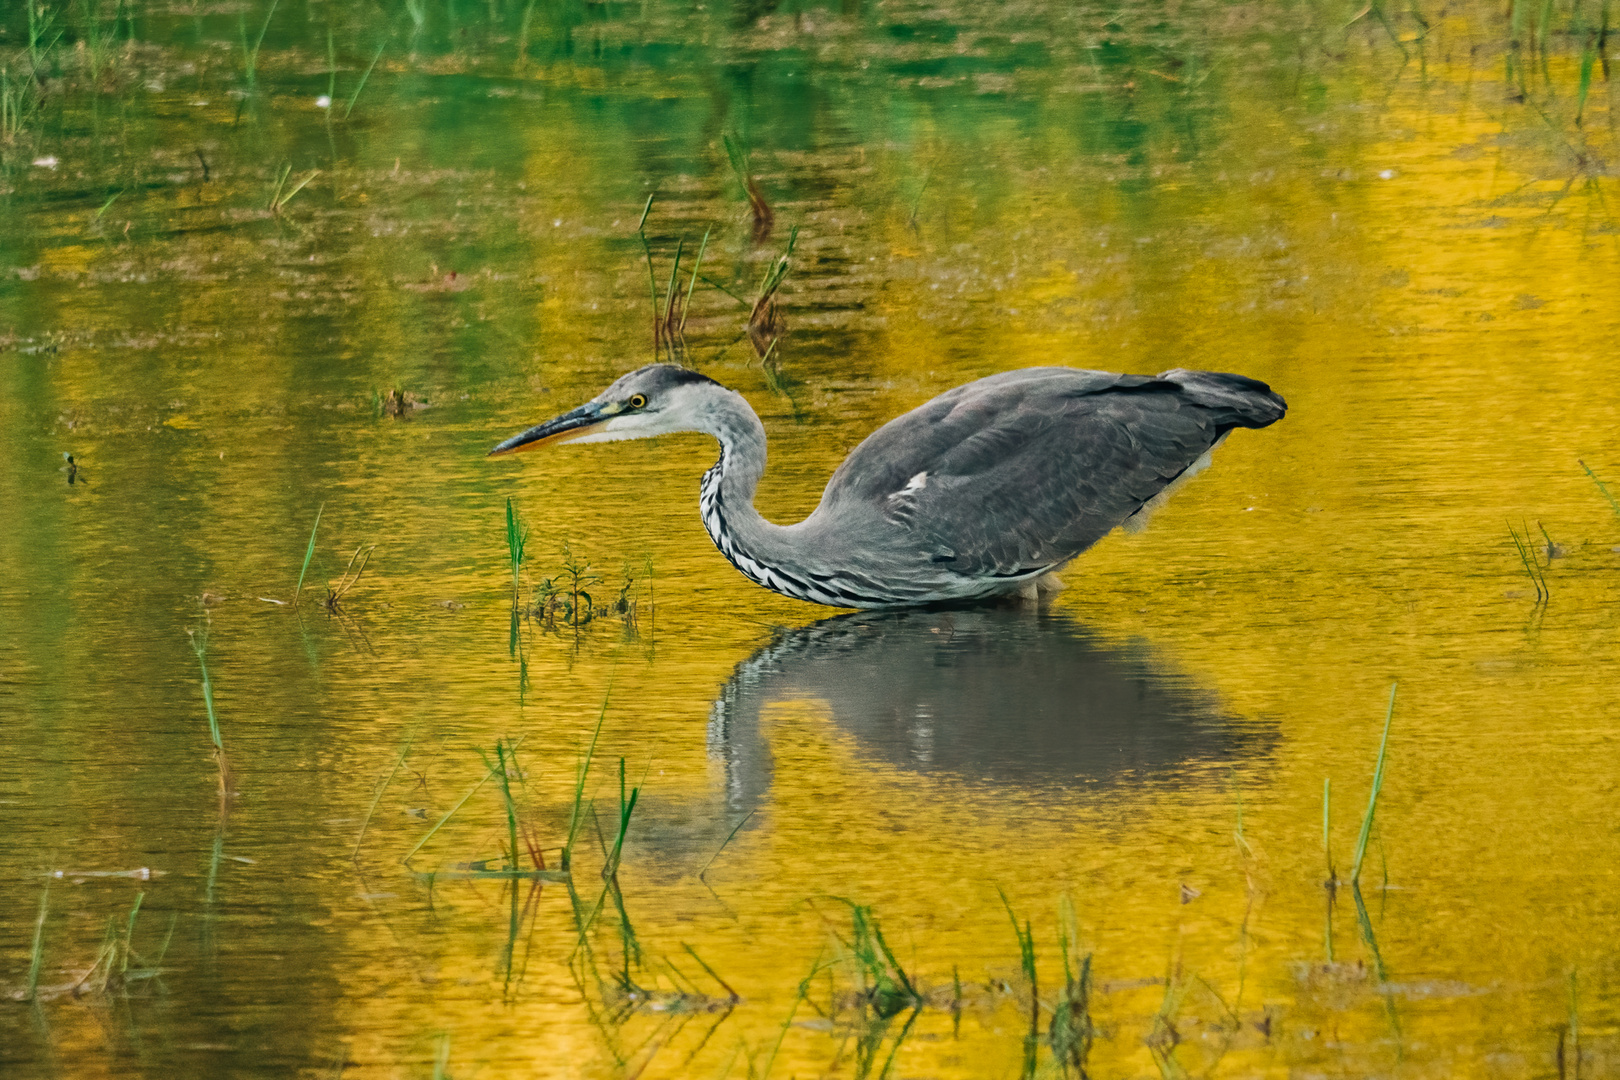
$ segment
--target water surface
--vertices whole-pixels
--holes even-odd
[[[0,1056],[10,1076],[161,1076],[1010,1076],[1061,1071],[1046,1037],[1069,968],[1091,957],[1089,1075],[1602,1075],[1615,1066],[1619,838],[1613,816],[1620,518],[1585,467],[1620,491],[1613,98],[1591,11],[1554,6],[1546,26],[1492,9],[1324,6],[516,5],[500,1],[385,11],[314,3],[57,9],[37,105],[0,157],[0,897],[0,988],[25,997],[43,892],[38,1002],[0,1004]],[[1285,422],[1235,437],[1141,537],[1112,536],[1075,564],[1049,610],[845,616],[763,592],[733,572],[703,534],[694,502],[715,448],[696,436],[484,459],[493,442],[576,404],[655,354],[640,217],[652,194],[645,231],[661,296],[676,252],[745,301],[798,229],[769,360],[744,335],[747,306],[706,282],[695,289],[681,359],[747,395],[772,439],[761,509],[781,522],[807,514],[841,457],[878,424],[965,380],[1028,364],[1233,370],[1272,383],[1291,403]],[[519,823],[553,868],[575,820],[574,887],[490,879],[512,834],[486,764],[516,739]],[[851,903],[871,912],[924,1004],[884,1020],[863,1000]],[[512,617],[506,500],[530,532],[517,592],[527,609],[579,568],[600,618]],[[1384,785],[1357,895],[1321,883],[1348,876],[1392,684],[1399,681]],[[722,138],[739,139],[777,220],[759,244]],[[192,631],[202,634],[233,791],[221,805]],[[613,893],[600,873],[621,821],[621,765],[636,798]],[[1040,1040],[1027,1042],[1031,990],[1008,908],[1033,934]],[[7,72],[30,70],[26,13],[6,11]],[[376,546],[363,577],[328,608],[354,550]],[[1525,535],[1552,599],[1542,604],[1509,529]],[[317,510],[321,521],[303,595],[291,601]]]

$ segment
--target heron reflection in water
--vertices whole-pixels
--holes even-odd
[[[1052,574],[1116,527],[1140,528],[1169,495],[1210,463],[1210,454],[1235,427],[1265,428],[1285,415],[1286,403],[1263,383],[1236,375],[1174,369],[1154,378],[1056,367],[1015,370],[957,387],[882,426],[855,449],[833,474],[816,509],[802,522],[784,527],[763,520],[752,501],[767,464],[765,427],[741,395],[702,375],[675,365],[655,364],[627,373],[590,402],[497,444],[491,455],[557,442],[606,442],[680,432],[705,432],[720,441],[721,457],[701,480],[700,507],[705,528],[723,555],[754,582],[791,597],[839,607],[882,608],[1016,596],[1032,599],[1058,585]]]
[[[891,768],[986,786],[1001,795],[1020,788],[1103,786],[1224,777],[1226,765],[1269,753],[1278,738],[1273,724],[1224,716],[1213,694],[1155,658],[1145,645],[1112,641],[1059,613],[1002,607],[952,611],[907,611],[848,614],[784,632],[738,666],[712,708],[707,747],[724,769],[727,815],[755,810],[768,795],[774,776],[768,714],[780,702],[812,702],[851,743],[854,755]]]

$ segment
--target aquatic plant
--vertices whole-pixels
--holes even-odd
[[[297,604],[309,566],[314,554],[319,523],[324,510],[324,501],[318,509],[316,518],[312,528],[300,572],[294,597],[292,602],[295,607]]]
[[[857,1000],[881,1019],[887,1019],[906,1009],[922,1005],[923,999],[888,944],[870,906],[861,905],[847,898],[834,897],[849,907],[851,920],[850,936],[847,941],[835,933],[835,937],[846,950],[857,977]]]
[[[28,25],[28,38],[27,53],[30,63],[30,75],[33,80],[38,80],[46,58],[64,34],[66,28],[56,28],[52,34],[56,21],[56,12],[47,7],[42,0],[25,0]]]
[[[626,795],[626,761],[622,756],[619,760],[619,774],[620,806],[618,820],[618,830],[612,845],[605,858],[602,875],[605,879],[614,877],[617,873],[622,855],[623,844],[628,831],[629,823],[641,790],[639,785],[630,789]]]
[[[728,845],[745,823],[754,815],[755,811],[751,810],[740,819],[713,854],[700,870],[697,876],[703,882],[708,869]]]
[[[42,968],[44,937],[44,930],[48,908],[50,884],[48,879],[42,893],[32,944],[29,969],[25,991],[22,1000],[31,1002],[36,999],[39,976]]]
[[[612,688],[610,683],[589,743],[582,758],[578,764],[567,832],[560,859],[561,868],[565,871],[570,871],[574,845],[584,820],[584,790],[590,767],[605,718]]]
[[[742,188],[750,206],[752,240],[757,246],[769,238],[774,222],[774,213],[764,198],[752,173],[749,150],[740,137],[735,139],[729,135],[722,135],[722,141],[732,170]]]
[[[655,354],[666,349],[674,362],[683,347],[685,328],[690,311],[693,293],[699,280],[709,281],[701,275],[702,263],[713,229],[705,231],[683,293],[680,287],[680,268],[684,251],[685,237],[678,239],[663,299],[660,301],[651,246],[645,228],[656,193],[648,195],[636,232],[643,248],[648,277]]]
[[[370,806],[362,822],[351,858],[357,859],[366,832],[384,793],[389,787],[410,753],[415,733],[414,728],[407,736],[391,771],[378,787]]]
[[[524,561],[524,550],[528,529],[518,520],[512,498],[508,497],[506,501],[506,536],[512,580],[512,604],[515,611],[520,605],[520,576]]]
[[[1331,777],[1324,777],[1323,786],[1322,833],[1322,846],[1327,872],[1327,883],[1331,886],[1337,877],[1332,855],[1330,837],[1331,805]]]
[[[288,190],[286,186],[292,167],[290,162],[284,164],[279,174],[267,207],[273,215],[279,217],[289,201],[314,179],[319,173],[320,169],[312,169],[304,175]]]
[[[13,77],[9,65],[0,66],[0,143],[10,144],[18,140],[39,107],[39,97],[34,80],[28,77]]]
[[[535,600],[524,613],[550,630],[555,630],[559,622],[577,631],[599,618],[618,615],[627,629],[633,629],[637,623],[639,604],[632,596],[638,582],[628,560],[624,564],[624,578],[614,602],[598,605],[591,590],[605,580],[593,571],[591,561],[575,553],[571,544],[565,542],[562,549],[562,566],[558,573],[542,579],[535,588]]]
[[[1611,491],[1607,485],[1583,460],[1577,459],[1578,463],[1592,480],[1611,507],[1617,517],[1620,517],[1620,501]]]
[[[798,235],[798,226],[791,230],[785,250],[768,267],[762,279],[757,296],[751,308],[746,330],[751,341],[762,358],[768,355],[783,327],[778,308],[777,296],[786,278]]]
[[[366,68],[346,104],[343,117],[347,119],[351,114],[361,92],[364,88],[387,46],[389,37],[386,33],[379,43],[370,62]]]
[[[1556,1055],[1558,1074],[1561,1079],[1570,1074],[1577,1080],[1581,1074],[1581,1062],[1582,1054],[1579,1017],[1578,974],[1576,969],[1571,969],[1568,981],[1568,1018],[1559,1038]],[[1566,1065],[1571,1066],[1566,1073]]]
[[[1024,1041],[1025,1054],[1024,1071],[1026,1076],[1033,1076],[1037,1062],[1039,1031],[1039,987],[1032,927],[1029,920],[1025,920],[1022,927],[1004,891],[998,886],[997,890],[1011,922],[1019,945],[1021,967],[1030,987],[1030,1012],[1029,1029]]]
[[[1072,901],[1066,892],[1059,900],[1059,947],[1063,963],[1064,983],[1057,996],[1048,1030],[1048,1042],[1054,1059],[1066,1074],[1070,1069],[1084,1077],[1086,1062],[1097,1031],[1089,1014],[1092,989],[1092,954],[1080,952],[1077,921]],[[956,996],[960,999],[959,983]]]
[[[109,916],[103,941],[90,968],[66,989],[75,996],[88,990],[105,994],[124,991],[134,982],[156,978],[163,973],[161,966],[173,936],[176,918],[171,916],[169,928],[155,959],[149,961],[134,949],[133,942],[137,921],[144,899],[144,892],[137,895],[129,912],[121,922],[116,916]]]
[[[1358,882],[1367,845],[1373,824],[1384,777],[1388,740],[1398,686],[1396,681],[1391,687],[1383,732],[1373,775],[1368,804],[1363,817],[1353,858],[1350,879],[1353,884]]]
[[[201,673],[202,689],[218,775],[219,793],[222,810],[230,792],[230,770],[223,746],[213,698],[211,680],[206,661],[208,637],[208,627],[206,623],[200,632],[188,628],[186,632],[198,659]]]
[[[259,53],[279,0],[271,0],[259,33],[253,44],[249,46],[247,39],[246,13],[239,13],[239,32],[243,53],[243,64],[245,80],[250,91],[256,87],[256,77]]]
[[[330,614],[340,614],[340,603],[358,582],[369,564],[377,545],[366,546],[362,545],[356,548],[336,586],[328,585],[327,595],[321,603]],[[356,560],[360,561],[357,568]]]
[[[84,61],[90,71],[90,87],[93,92],[99,88],[102,73],[111,65],[113,44],[117,35],[117,25],[122,9],[122,0],[114,13],[112,32],[108,34],[104,27],[99,0],[81,0],[77,6],[83,17],[83,21],[78,44],[82,47]]]
[[[1538,605],[1547,603],[1550,599],[1550,589],[1547,585],[1544,572],[1531,544],[1527,526],[1522,537],[1510,522],[1509,525],[1510,535],[1526,572],[1536,592],[1536,601]]]

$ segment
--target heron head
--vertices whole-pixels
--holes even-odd
[[[591,443],[643,438],[678,432],[704,430],[705,402],[712,402],[715,391],[725,389],[707,377],[673,364],[651,364],[624,375],[591,401],[501,442],[489,452],[492,457],[542,445],[566,442]]]

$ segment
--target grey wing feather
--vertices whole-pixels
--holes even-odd
[[[830,480],[822,505],[830,511],[853,500],[879,512],[888,523],[902,529],[943,567],[963,574],[1020,577],[1060,563],[1087,548],[1138,511],[1190,467],[1232,427],[1264,427],[1282,416],[1287,406],[1262,383],[1239,376],[1176,369],[1156,378],[1057,368],[1009,372],[960,387],[887,424],[856,449]]]

